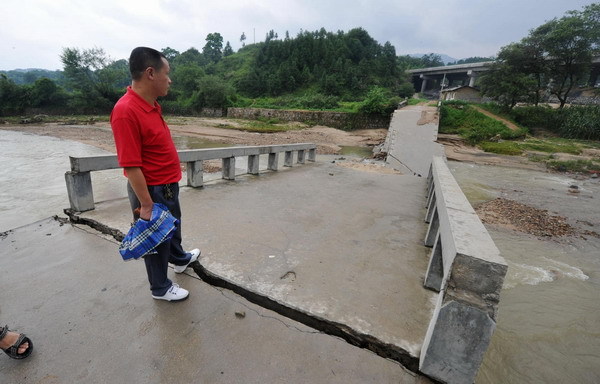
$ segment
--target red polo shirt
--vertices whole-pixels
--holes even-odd
[[[178,182],[181,178],[181,171],[179,158],[168,127],[162,116],[161,106],[156,102],[152,106],[129,87],[125,95],[121,97],[114,107],[110,119],[116,146],[119,165],[123,167],[140,167],[146,179],[147,185],[158,185]]]

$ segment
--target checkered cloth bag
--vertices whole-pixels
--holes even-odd
[[[124,260],[137,259],[148,254],[153,252],[156,247],[162,243],[171,239],[179,222],[169,211],[165,205],[156,202],[153,206],[151,217],[148,221],[141,219],[136,220],[124,238],[119,248],[119,252]]]

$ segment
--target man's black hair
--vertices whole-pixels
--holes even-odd
[[[129,61],[130,72],[133,80],[139,80],[144,72],[148,67],[152,67],[159,71],[162,68],[163,64],[162,58],[166,58],[164,54],[154,49],[146,47],[137,47],[132,50]]]

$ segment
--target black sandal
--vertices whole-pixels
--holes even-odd
[[[29,356],[33,349],[33,344],[31,340],[24,334],[19,334],[19,337],[15,343],[10,347],[6,349],[2,349],[7,355],[14,359],[23,359]],[[1,328],[0,337],[0,341],[7,335],[9,331],[8,326],[4,326],[6,327]],[[19,354],[18,351],[19,347],[25,343],[28,343],[29,345],[27,349],[23,353]]]

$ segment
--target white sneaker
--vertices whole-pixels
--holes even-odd
[[[187,264],[183,265],[174,265],[173,269],[175,273],[183,273],[186,269],[192,262],[196,261],[200,254],[201,253],[199,249],[194,249],[188,253],[192,254],[190,260]]]
[[[158,296],[152,295],[153,298],[158,300],[175,301],[181,301],[187,299],[190,292],[182,288],[174,282],[167,292],[162,296]]]

